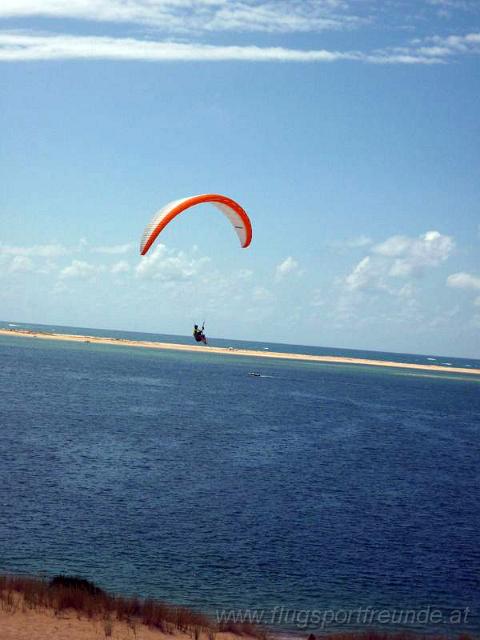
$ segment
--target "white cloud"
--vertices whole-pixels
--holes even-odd
[[[320,289],[316,289],[311,293],[310,306],[316,308],[326,307],[327,303],[327,298],[324,291]]]
[[[253,288],[252,297],[253,301],[261,303],[269,303],[273,302],[275,298],[272,292],[266,288],[261,286],[257,286]]]
[[[57,244],[34,245],[30,247],[25,247],[6,245],[0,245],[0,254],[9,255],[28,256],[49,258],[53,258],[67,255],[68,251],[64,246]]]
[[[440,47],[413,47],[409,49],[388,49],[372,52],[328,50],[324,49],[309,50],[280,47],[240,46],[231,45],[224,46],[191,42],[192,43],[98,36],[83,36],[64,34],[47,35],[42,33],[33,33],[5,31],[0,33],[0,62],[39,60],[96,59],[165,62],[182,61],[215,62],[225,61],[266,62],[330,63],[338,61],[352,61],[376,64],[437,64],[445,61],[446,57],[455,53],[477,53],[477,50],[447,49],[443,52]]]
[[[477,276],[463,272],[459,272],[448,276],[447,281],[447,286],[455,288],[471,290],[480,290],[480,276]]]
[[[366,256],[355,266],[353,270],[345,279],[346,288],[351,291],[355,291],[370,288],[382,288],[383,266],[373,260],[370,256]]]
[[[59,244],[55,244],[33,245],[29,247],[0,244],[0,261],[4,266],[5,272],[14,273],[27,273],[25,272],[49,273],[57,268],[54,259],[68,254],[69,252],[65,247]]]
[[[237,272],[237,276],[240,281],[244,281],[251,280],[254,274],[253,270],[249,269],[241,269]]]
[[[9,273],[22,273],[32,271],[34,270],[34,264],[32,260],[28,256],[24,255],[16,255],[9,264],[8,269]]]
[[[299,264],[293,257],[289,256],[277,266],[275,272],[275,279],[280,280],[291,274],[299,272]]]
[[[124,243],[126,244],[114,245],[108,245],[104,246],[92,247],[91,250],[93,253],[97,253],[109,255],[120,255],[125,254],[131,251],[135,247],[134,243]]]
[[[474,4],[475,0],[458,0],[427,0],[427,4],[434,6],[442,7],[446,7],[456,9],[472,9],[476,6]]]
[[[446,64],[451,57],[462,55],[480,55],[480,32],[473,32],[468,34],[443,36],[436,35],[423,38],[416,38],[402,46],[394,46],[363,53],[361,57],[362,61],[377,64]]]
[[[128,273],[130,270],[130,266],[128,262],[124,260],[117,262],[111,266],[110,271],[111,273],[116,275],[124,273]]]
[[[190,257],[182,251],[177,251],[173,249],[168,249],[164,244],[157,244],[155,249],[142,258],[135,270],[136,276],[140,278],[150,279],[155,279],[167,282],[187,281],[192,280],[200,274],[202,269],[210,260],[208,257]]]
[[[84,261],[77,260],[73,260],[71,264],[60,271],[60,277],[65,279],[72,278],[85,279],[93,276],[101,270],[101,267],[96,266],[91,264]]]
[[[385,5],[390,8],[398,26],[424,21],[427,16],[421,11],[429,7],[445,16],[458,9],[478,11],[478,0],[426,0],[423,4],[416,2],[415,11],[408,11],[408,5],[400,11],[395,11],[395,2],[386,3],[381,0],[266,0],[165,0],[41,0],[2,0],[0,7],[0,18],[24,18],[39,17],[134,25],[139,25],[167,33],[232,32],[298,33],[353,29],[385,19]]]
[[[470,33],[465,35],[433,36],[426,39],[424,44],[418,43],[422,46],[417,46],[416,51],[423,55],[437,57],[445,58],[461,54],[465,54],[476,55],[480,54],[480,33]]]
[[[417,238],[410,238],[406,236],[396,235],[373,247],[373,253],[394,259],[389,270],[389,275],[395,277],[404,277],[412,275],[420,275],[425,268],[436,266],[445,261],[451,254],[455,246],[453,238],[441,234],[437,231],[429,231]]]
[[[452,320],[459,317],[461,310],[459,305],[455,305],[448,309],[443,309],[436,314],[431,316],[426,320],[429,327],[435,329],[443,327],[447,327],[452,325]]]
[[[6,62],[32,60],[77,59],[99,59],[149,61],[253,61],[276,62],[284,61],[297,62],[331,62],[339,60],[359,60],[363,57],[357,53],[322,50],[303,50],[278,47],[238,46],[219,46],[197,43],[181,43],[143,40],[131,38],[121,38],[94,36],[52,35],[12,32],[0,32],[0,61]]]
[[[336,241],[329,243],[329,246],[335,249],[342,250],[340,251],[361,248],[363,248],[372,244],[372,238],[362,234],[360,235],[349,239]]]
[[[374,247],[374,252],[379,254],[384,255],[391,257],[395,257],[400,255],[408,250],[411,245],[412,240],[405,236],[396,235],[389,238],[382,243],[379,244]]]
[[[120,37],[83,35],[8,30],[0,32],[0,61],[70,59],[93,59],[163,61],[217,61],[224,60],[257,61],[327,62],[346,60],[375,64],[443,64],[453,56],[480,53],[480,32],[446,35],[433,35],[408,41],[402,46],[386,46],[382,49],[341,51],[321,49],[307,50],[282,47],[243,46],[221,46],[201,40],[219,33],[240,34],[296,34],[357,29],[366,25],[383,23],[387,15],[397,29],[418,24],[424,27],[426,18],[439,9],[445,11],[459,8],[472,10],[475,6],[475,0],[425,0],[421,9],[413,11],[396,11],[396,2],[387,3],[389,14],[385,9],[385,3],[378,0],[226,0],[41,0],[3,0],[0,4],[0,19],[16,18],[25,20],[41,17],[61,20],[62,26],[71,20],[120,25],[124,32]],[[137,33],[140,25],[147,34],[146,38],[128,37],[134,28]],[[152,32],[157,32],[167,39],[152,40]],[[168,40],[174,35],[182,37],[181,43]],[[81,33],[86,33],[85,25],[81,25]],[[193,36],[198,42],[187,42]]]
[[[361,248],[369,245],[373,242],[372,241],[369,237],[364,235],[361,235],[357,237],[346,241],[345,241],[344,245],[349,248]]]
[[[416,238],[400,235],[391,236],[383,242],[372,247],[371,254],[364,257],[344,280],[344,285],[348,291],[376,290],[382,290],[394,296],[407,297],[413,297],[414,291],[413,285],[409,286],[404,285],[399,289],[394,286],[394,279],[416,277],[422,276],[426,269],[438,266],[450,256],[455,246],[453,238],[441,234],[437,231],[429,231]]]
[[[402,299],[406,302],[413,300],[415,300],[416,290],[414,283],[408,282],[399,289],[396,293],[400,299]]]
[[[37,16],[116,23],[139,24],[170,32],[203,31],[261,31],[273,33],[308,32],[347,28],[351,28],[366,21],[353,11],[348,0],[303,0],[299,2],[292,0],[259,0],[255,3],[244,0],[127,0],[44,0],[3,0],[0,6],[0,17],[22,17]]]

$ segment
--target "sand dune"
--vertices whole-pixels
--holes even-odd
[[[126,623],[115,621],[111,624],[104,620],[95,620],[79,617],[74,612],[58,615],[48,610],[33,610],[27,608],[13,612],[8,612],[0,609],[0,636],[2,640],[97,640],[108,637],[114,640],[163,640],[167,635],[143,625],[130,626]],[[185,633],[176,640],[192,640]],[[170,635],[170,640],[174,640]]]
[[[109,620],[102,618],[93,619],[82,616],[73,611],[57,614],[53,611],[48,609],[40,609],[20,608],[12,612],[0,607],[0,640],[97,640],[108,638],[115,640],[193,640],[192,635],[180,632],[166,633],[138,622],[129,624],[115,619]],[[248,636],[242,636],[224,632],[214,634],[215,640],[255,640]],[[199,635],[199,640],[208,640],[208,635],[204,633]]]

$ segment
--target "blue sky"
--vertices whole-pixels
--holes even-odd
[[[0,6],[0,317],[5,320],[187,334],[193,321],[206,319],[212,336],[339,347],[480,357],[480,3],[467,0],[274,0],[3,0]],[[168,201],[205,192],[223,193],[238,200],[250,214],[255,234],[250,248],[242,251],[230,226],[216,210],[204,205],[179,218],[166,229],[146,258],[138,256],[138,241],[151,215]]]

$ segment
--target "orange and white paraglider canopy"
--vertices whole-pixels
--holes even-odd
[[[157,212],[145,229],[140,244],[140,251],[141,255],[145,255],[164,228],[178,215],[190,208],[203,203],[211,203],[215,206],[229,219],[235,230],[239,238],[242,247],[245,248],[249,246],[252,238],[252,228],[250,220],[247,214],[241,206],[233,200],[225,196],[218,194],[203,194],[201,195],[193,196],[170,202]]]

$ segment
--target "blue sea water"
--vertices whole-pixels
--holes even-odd
[[[152,596],[214,613],[216,609],[354,610],[359,607],[418,610],[438,606],[446,616],[445,623],[429,622],[414,626],[426,632],[480,632],[480,385],[477,376],[436,374],[361,366],[266,360],[199,353],[166,352],[115,346],[48,341],[9,336],[0,338],[0,572],[31,573],[50,576],[61,572],[82,575],[115,592]],[[479,366],[478,360],[439,359],[455,366]],[[470,608],[455,626],[448,618],[449,611]],[[86,333],[85,329],[62,328],[66,333]],[[364,352],[346,352],[338,355],[366,357]],[[381,354],[384,359],[401,361],[397,355]],[[248,376],[252,368],[266,377]],[[278,629],[296,626],[284,620]]]

